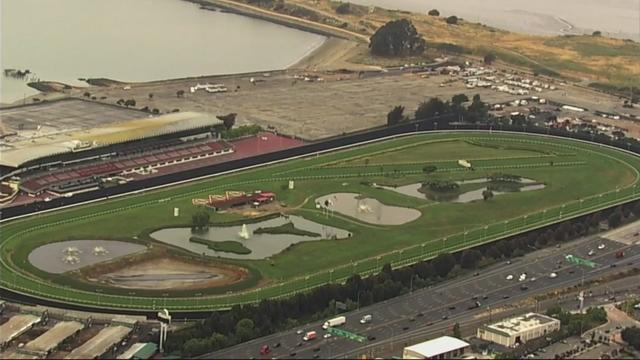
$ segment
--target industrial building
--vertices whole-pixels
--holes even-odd
[[[470,344],[457,338],[448,336],[444,336],[404,348],[402,359],[449,359],[460,358],[469,347]]]
[[[560,329],[560,320],[548,316],[535,313],[529,313],[511,318],[509,318],[497,323],[481,326],[477,331],[477,337],[484,340],[493,342],[506,347],[513,347],[525,343],[530,340],[544,336],[547,334]]]

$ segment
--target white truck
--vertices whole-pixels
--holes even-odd
[[[324,330],[328,329],[330,327],[335,327],[340,326],[346,323],[346,318],[345,316],[341,316],[331,319],[327,320],[322,326]]]
[[[360,321],[361,324],[366,324],[372,321],[372,315],[368,314],[362,317]]]

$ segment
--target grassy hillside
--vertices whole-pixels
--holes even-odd
[[[499,60],[515,65],[529,68],[542,74],[555,75],[560,74],[569,78],[610,83],[620,85],[640,84],[640,44],[629,40],[621,40],[595,36],[564,36],[552,37],[528,35],[499,30],[482,24],[460,21],[458,25],[448,25],[443,17],[435,17],[424,14],[377,8],[371,8],[350,4],[347,11],[337,9],[341,2],[329,0],[233,0],[340,28],[369,36],[387,21],[408,17],[431,46],[431,51],[425,55],[424,59],[446,52],[463,52],[478,56],[483,56],[490,51],[495,51]],[[364,45],[354,54],[352,61],[373,64],[389,65],[390,59],[370,57]],[[401,60],[395,59],[390,61],[398,63],[419,61],[419,58]],[[451,47],[444,44],[456,45]]]

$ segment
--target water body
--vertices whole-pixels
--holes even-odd
[[[150,234],[152,238],[165,243],[183,248],[197,254],[205,254],[209,256],[239,259],[263,259],[278,254],[293,244],[308,241],[319,241],[332,238],[341,239],[349,237],[351,233],[341,229],[316,223],[298,216],[287,216],[245,225],[250,235],[249,239],[243,239],[239,236],[242,226],[210,227],[207,232],[193,234],[190,228],[170,228],[159,230]],[[214,251],[205,245],[189,241],[191,236],[195,236],[213,241],[238,241],[251,250],[251,254],[238,254]],[[276,227],[287,223],[292,222],[296,228],[320,234],[320,237],[303,236],[290,234],[269,234],[265,233],[255,234],[254,231],[258,228]]]
[[[357,4],[377,6],[393,9],[399,9],[418,12],[426,12],[431,9],[438,9],[443,16],[455,15],[474,22],[478,22],[507,30],[530,34],[544,35],[575,34],[589,34],[596,30],[600,30],[606,35],[619,38],[629,38],[640,42],[640,0],[539,0],[535,1],[527,0],[484,0],[480,1],[462,0],[350,0]]]
[[[35,249],[28,255],[28,259],[31,264],[41,270],[51,273],[58,274],[106,261],[122,256],[145,250],[147,247],[137,244],[119,241],[101,240],[74,240],[51,243],[41,246]],[[71,262],[65,262],[65,257],[72,255],[78,260]],[[95,253],[96,247],[102,247],[106,252]]]
[[[1,63],[3,69],[11,68],[32,71],[30,78],[68,83],[74,85],[87,85],[76,79],[105,77],[117,80],[135,82],[194,76],[281,69],[290,66],[322,44],[325,37],[246,17],[227,13],[202,10],[197,5],[178,0],[45,0],[1,0]],[[26,86],[26,81],[3,77],[0,94],[0,102],[8,103],[38,92]]]
[[[374,185],[376,187],[396,192],[405,195],[421,199],[429,199],[428,195],[419,191],[422,187],[422,183],[414,183],[397,187]],[[483,200],[483,192],[489,188],[484,187],[479,189],[468,191],[454,196],[450,199],[440,201],[446,202],[463,203],[469,203],[474,201]],[[519,183],[520,185],[517,190],[511,191],[493,191],[494,196],[517,192],[523,192],[539,190],[546,188],[545,184],[536,183],[536,181],[532,179],[522,178]],[[480,184],[489,182],[489,179],[484,178],[470,180],[456,181],[457,184]]]

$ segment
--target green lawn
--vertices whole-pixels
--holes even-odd
[[[230,175],[216,177],[190,184],[27,218],[3,224],[0,248],[0,279],[2,286],[33,294],[102,307],[149,309],[162,306],[177,310],[197,310],[255,301],[263,297],[287,296],[296,292],[331,281],[341,281],[355,272],[365,274],[377,271],[386,261],[401,266],[434,256],[440,252],[458,250],[638,198],[635,187],[638,180],[640,159],[613,149],[569,140],[510,134],[491,134],[479,132],[415,135],[287,162]],[[268,260],[236,260],[208,258],[211,263],[226,262],[248,267],[265,281],[263,287],[255,288],[253,283],[234,287],[232,293],[223,295],[224,289],[205,290],[195,303],[193,291],[138,291],[135,297],[116,295],[120,292],[103,286],[100,294],[76,288],[77,283],[64,276],[47,276],[28,263],[27,256],[36,247],[46,243],[68,239],[125,239],[162,246],[145,236],[155,228],[188,225],[196,207],[191,204],[191,199],[232,190],[252,191],[257,189],[276,192],[280,202],[285,202],[292,212],[313,221],[347,230],[354,235],[349,239],[312,241],[297,244]],[[542,190],[504,194],[487,201],[479,201],[467,204],[433,202],[369,186],[371,182],[402,185],[433,179],[461,180],[482,178],[496,172],[502,172],[532,179],[547,186]],[[384,226],[366,223],[336,213],[330,217],[315,208],[313,198],[335,192],[351,192],[364,194],[389,205],[417,208],[423,215],[416,220],[399,226]],[[212,223],[222,223],[240,220],[238,215],[211,213]],[[458,158],[472,160],[475,171],[464,170],[456,164]],[[434,174],[423,175],[422,166],[434,163],[439,168]],[[287,190],[286,183],[295,179],[295,190]],[[180,216],[173,217],[173,207],[180,207]]]
[[[189,241],[196,243],[205,245],[209,248],[215,251],[221,252],[225,252],[239,254],[250,254],[251,250],[246,247],[241,243],[236,241],[213,241],[195,236],[194,236],[189,239]]]

